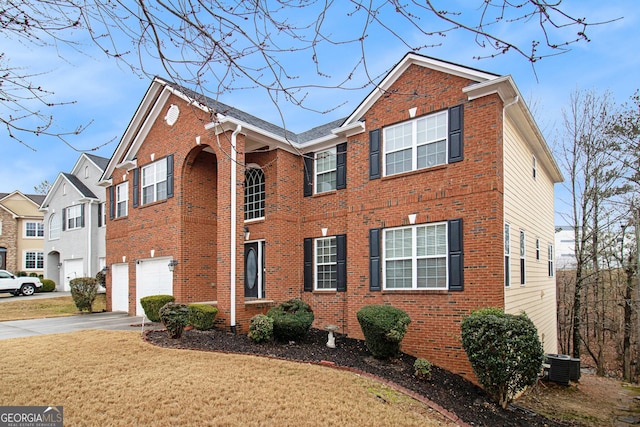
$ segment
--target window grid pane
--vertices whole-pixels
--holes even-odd
[[[320,193],[335,190],[337,186],[337,163],[336,148],[317,153],[315,161],[316,175],[316,193]]]
[[[322,239],[316,239],[316,289],[337,289],[337,241],[335,237]]]
[[[128,182],[123,182],[125,183],[119,184],[116,188],[116,218],[127,216],[128,212]]]
[[[142,205],[165,199],[167,198],[167,159],[165,158],[142,168]]]
[[[244,204],[245,216],[245,220],[260,218],[265,216],[264,210],[265,204],[265,189],[264,174],[262,170],[257,168],[248,168],[245,173],[245,199]]]

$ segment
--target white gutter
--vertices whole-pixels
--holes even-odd
[[[237,156],[236,146],[237,136],[242,129],[242,125],[237,125],[236,129],[233,131],[231,139],[231,174],[230,185],[231,183],[230,194],[231,201],[230,203],[231,209],[230,222],[231,220],[230,233],[230,289],[231,293],[230,298],[230,317],[231,315],[230,324],[231,331],[235,333],[236,325],[236,238],[236,233],[237,229],[236,220],[236,211],[237,193],[236,195],[237,180],[236,176],[237,166],[236,160]]]

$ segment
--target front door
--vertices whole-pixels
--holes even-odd
[[[264,279],[264,242],[251,242],[245,244],[244,254],[245,266],[245,298],[265,298]]]

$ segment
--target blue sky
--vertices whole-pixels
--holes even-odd
[[[598,0],[574,0],[562,4],[573,13],[594,20],[624,18],[606,25],[593,27],[587,32],[592,42],[573,45],[569,53],[543,59],[533,66],[516,53],[483,60],[473,59],[488,53],[478,47],[469,36],[459,32],[449,33],[441,46],[421,50],[422,54],[503,75],[510,74],[527,100],[550,147],[554,150],[559,143],[562,108],[567,105],[570,93],[577,89],[594,89],[600,92],[610,91],[618,103],[626,102],[640,86],[640,4],[635,0],[602,1]],[[88,47],[85,56],[62,51],[63,60],[57,50],[22,45],[0,37],[3,47],[12,64],[27,67],[30,73],[40,72],[39,83],[56,94],[50,99],[58,102],[75,101],[73,105],[53,109],[57,129],[68,130],[91,123],[83,133],[69,139],[76,148],[84,150],[107,144],[92,154],[110,157],[150,83],[148,79],[138,77],[125,67],[110,60]],[[59,141],[46,137],[27,136],[25,140],[35,151],[10,139],[2,132],[0,154],[3,166],[0,170],[0,192],[19,190],[26,193],[34,193],[34,187],[44,180],[54,181],[59,172],[69,172],[80,154]],[[340,106],[325,115],[280,103],[288,127],[296,132],[349,115],[370,91],[369,87],[363,90],[343,91],[315,91],[310,98],[311,105],[321,111]],[[368,64],[372,76],[383,74],[397,63],[407,51],[407,47],[387,35],[373,32],[369,41]],[[236,91],[222,95],[220,100],[269,121],[281,124],[279,113],[261,89]],[[342,47],[338,54],[327,50],[321,58],[323,71],[339,73],[345,62],[344,55],[358,56],[362,53],[355,47]],[[563,200],[567,194],[559,183],[556,189],[556,211],[563,211],[567,207]],[[502,35],[506,38],[527,42],[531,38],[526,29]],[[302,83],[307,77],[312,80],[313,71],[302,68],[297,70]],[[559,213],[555,222],[560,225],[564,222]],[[407,38],[419,35],[408,33]],[[163,76],[159,68],[156,74]]]

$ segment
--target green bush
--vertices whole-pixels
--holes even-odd
[[[314,315],[310,305],[299,299],[293,299],[284,302],[268,311],[267,316],[273,319],[273,334],[276,339],[280,341],[296,341],[304,338],[311,326],[314,320]]]
[[[400,352],[400,344],[406,332],[411,320],[407,313],[400,309],[386,305],[368,305],[361,308],[357,313],[357,318],[365,338],[365,342],[368,349],[376,359],[386,359],[397,356]]]
[[[34,272],[32,272],[27,276],[32,277],[38,277],[38,274]]]
[[[535,384],[541,370],[544,354],[535,325],[524,313],[517,315],[505,314],[500,309],[488,308],[472,312],[469,316],[464,318],[461,326],[462,344],[477,377],[480,383],[488,394],[492,396],[497,403],[506,408],[518,392],[531,385]]]
[[[209,330],[213,328],[215,319],[218,312],[218,309],[210,305],[204,304],[190,304],[188,307],[188,323],[198,330]]]
[[[158,312],[160,319],[166,328],[170,338],[177,339],[181,337],[185,327],[188,323],[189,310],[186,304],[170,302],[160,308]]]
[[[24,271],[19,271],[15,273],[15,276],[18,277],[27,277],[27,273]]]
[[[424,379],[430,379],[431,377],[432,364],[428,360],[421,358],[417,358],[414,363],[413,368],[414,366],[414,372],[417,377]]]
[[[44,284],[43,285],[40,289],[39,287],[39,292],[51,292],[55,290],[56,285],[54,281],[49,279],[43,279],[40,281]]]
[[[83,277],[70,280],[71,295],[77,308],[81,311],[86,310],[91,313],[92,311],[92,306],[97,295],[97,287],[98,285],[96,279],[91,277]]]
[[[270,341],[273,335],[273,327],[274,323],[273,319],[267,316],[262,314],[258,314],[253,317],[250,322],[250,326],[248,336],[250,339],[256,343]]]
[[[140,303],[145,313],[145,315],[150,321],[155,322],[160,321],[159,312],[160,308],[166,304],[170,302],[174,302],[175,298],[171,295],[159,294],[161,295],[157,295],[147,296],[140,299]]]

